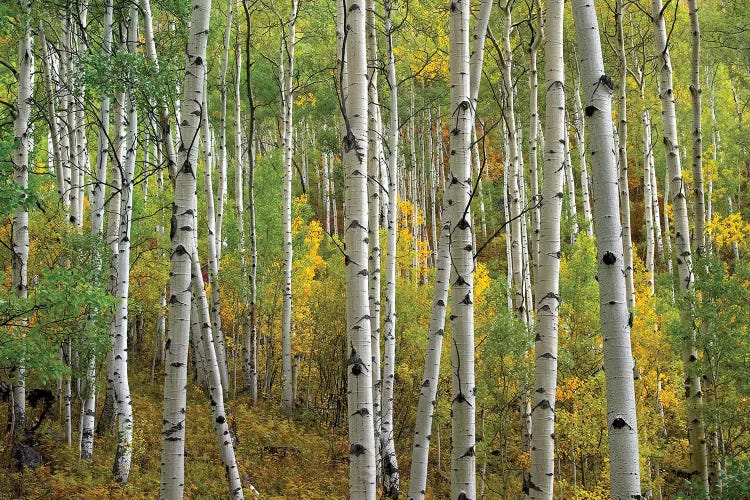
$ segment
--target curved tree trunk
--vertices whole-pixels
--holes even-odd
[[[613,88],[612,79],[605,74],[595,8],[589,0],[572,0],[578,46],[585,108],[590,143],[592,173],[594,180],[594,229],[597,245],[598,274],[600,293],[600,319],[602,327],[607,399],[607,417],[611,479],[611,497],[617,499],[640,498],[641,492],[632,355],[624,269],[622,230],[620,223],[615,154],[611,113]]]

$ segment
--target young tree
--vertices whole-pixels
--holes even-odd
[[[597,244],[598,275],[600,295],[600,318],[602,330],[607,397],[607,418],[610,464],[611,496],[616,499],[637,498],[641,496],[637,428],[629,315],[627,305],[622,235],[619,212],[617,173],[611,113],[613,89],[612,80],[604,71],[598,24],[594,4],[586,0],[572,0],[573,12],[576,32],[587,126],[590,139],[589,143],[594,191],[594,228]]]

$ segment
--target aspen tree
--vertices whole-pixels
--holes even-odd
[[[674,221],[674,256],[677,266],[679,296],[689,302],[693,300],[694,278],[687,206],[677,134],[676,110],[672,79],[672,69],[663,8],[661,0],[652,0],[652,12],[657,54],[657,67],[659,71],[659,92],[662,108],[664,143],[667,166],[668,184],[671,197],[664,196],[672,202]],[[687,408],[687,419],[688,437],[690,444],[691,474],[708,492],[708,465],[702,409],[703,403],[700,377],[696,363],[698,357],[691,305],[685,303],[681,312],[681,322],[683,330],[682,349],[682,358],[685,374],[685,389]]]
[[[455,276],[452,283],[451,311],[452,341],[451,358],[452,388],[451,497],[475,499],[476,495],[475,458],[475,408],[473,282],[474,253],[469,203],[472,186],[471,177],[470,135],[474,117],[471,100],[469,28],[470,4],[467,0],[452,0],[450,4],[450,101],[451,113],[450,158],[450,187],[445,194],[447,199],[446,222],[450,224],[450,255]]]
[[[293,172],[292,167],[294,147],[294,139],[292,126],[293,94],[292,81],[294,68],[295,29],[298,10],[298,0],[292,0],[290,19],[282,27],[281,54],[279,70],[279,77],[281,86],[282,130],[283,172],[283,247],[284,257],[282,266],[284,273],[282,319],[282,382],[283,396],[282,400],[285,413],[291,415],[294,404],[294,393],[292,385],[292,352],[291,341],[292,319],[292,269],[293,257],[292,234],[292,184]]]
[[[577,213],[575,187],[575,181],[573,171],[569,145],[570,143],[568,125],[568,116],[566,112],[565,117],[565,133],[563,137],[564,145],[564,169],[565,187],[568,193],[568,217],[572,224],[570,239],[570,243],[575,243],[579,229],[577,219]]]
[[[115,318],[114,345],[114,399],[117,411],[118,433],[118,443],[113,470],[113,475],[116,481],[126,484],[130,472],[132,452],[133,428],[133,418],[128,375],[128,357],[127,340],[130,263],[130,234],[132,226],[134,173],[137,149],[137,108],[134,89],[130,89],[127,98],[127,124],[126,147],[121,177],[121,199],[117,270],[117,296],[119,303]],[[131,6],[129,13],[130,18],[127,30],[127,41],[128,53],[132,55],[137,53],[138,27],[138,6]]]
[[[620,206],[623,235],[623,245],[625,264],[627,301],[629,310],[633,311],[635,307],[635,291],[633,281],[633,247],[631,234],[630,213],[630,196],[628,182],[627,135],[627,60],[625,50],[623,27],[623,15],[625,7],[623,0],[616,0],[615,10],[616,26],[617,51],[619,63],[618,74],[618,120],[619,124],[618,131],[618,151]]]
[[[346,67],[341,69],[340,82],[344,81],[343,74],[347,74],[345,85],[341,85],[342,93],[343,134],[344,194],[344,235],[346,254],[346,308],[348,338],[347,383],[347,398],[349,425],[350,459],[349,497],[361,499],[374,499],[376,495],[376,475],[372,391],[372,363],[368,291],[368,252],[367,161],[368,155],[367,132],[367,66],[366,55],[365,4],[360,0],[354,0],[341,7],[343,23],[339,27],[343,34],[342,58]]]
[[[691,37],[691,81],[690,85],[692,116],[692,163],[693,185],[693,200],[695,215],[695,226],[693,236],[693,247],[699,258],[705,252],[706,240],[705,236],[706,216],[706,207],[704,189],[702,159],[702,101],[701,96],[702,92],[700,80],[700,25],[698,15],[698,0],[688,0]]]
[[[577,81],[574,96],[574,109],[573,122],[574,132],[573,137],[579,156],[579,164],[581,175],[581,188],[584,216],[587,225],[586,232],[589,237],[593,236],[593,224],[590,200],[589,181],[585,150],[585,137],[583,112],[580,95],[580,76]]]
[[[539,253],[537,287],[534,387],[532,411],[531,466],[528,482],[524,487],[530,498],[551,499],[553,495],[554,473],[554,431],[557,373],[559,310],[560,303],[559,284],[561,249],[561,217],[562,207],[564,148],[566,131],[565,120],[565,80],[563,50],[563,30],[564,2],[560,0],[549,0],[547,4],[546,23],[545,60],[546,115],[545,120],[546,136],[550,148],[544,150],[544,164],[539,239]]]
[[[30,1],[24,0],[21,4],[23,15],[22,19],[24,32],[18,46],[19,63],[17,76],[18,80],[17,106],[13,124],[14,137],[17,143],[13,158],[13,183],[20,189],[28,189],[29,152],[33,149],[33,138],[30,117],[33,99],[34,69],[33,42],[30,21]],[[28,206],[22,202],[14,211],[12,222],[12,251],[11,256],[12,276],[12,287],[17,298],[26,299],[28,291],[29,223]],[[21,334],[22,349],[21,356],[11,370],[13,438],[24,436],[26,416],[26,379],[23,341],[24,333]]]
[[[180,139],[170,237],[172,244],[170,259],[170,304],[165,368],[164,407],[162,427],[161,480],[160,497],[164,499],[182,498],[184,490],[184,452],[188,347],[190,336],[191,278],[191,258],[196,230],[195,219],[197,212],[196,179],[198,164],[198,138],[202,116],[205,112],[203,90],[206,68],[206,46],[208,37],[211,0],[194,0],[191,12],[190,32],[187,46],[183,101],[181,105],[183,119],[180,123]]]
[[[228,157],[226,140],[227,132],[227,75],[229,63],[229,49],[233,16],[233,7],[237,0],[227,0],[226,22],[223,39],[219,86],[220,104],[220,118],[218,152],[218,181],[216,201],[216,217],[215,224],[216,228],[217,256],[217,261],[220,261],[223,249],[223,238],[222,233],[223,229],[224,209],[227,197],[227,169]],[[225,386],[225,392],[229,393],[229,387]]]
[[[538,105],[538,80],[537,57],[538,51],[545,37],[544,31],[545,15],[542,11],[540,0],[534,0],[533,7],[537,12],[536,29],[532,29],[532,38],[528,48],[529,60],[529,86],[530,90],[529,99],[530,118],[529,123],[529,169],[530,191],[532,200],[536,201],[539,197],[538,150],[538,132],[540,124]],[[535,206],[531,214],[531,257],[534,280],[534,290],[537,291],[539,258],[540,218],[540,207]],[[530,17],[534,14],[532,9]]]
[[[607,423],[609,444],[611,495],[613,499],[639,498],[641,494],[636,413],[629,317],[625,284],[622,233],[619,215],[615,153],[611,113],[613,89],[612,79],[605,74],[595,8],[589,0],[572,0],[573,11],[581,73],[586,121],[590,139],[589,144],[593,179],[594,217],[594,228],[597,244],[598,276],[600,292],[600,319],[602,328],[607,401]]]

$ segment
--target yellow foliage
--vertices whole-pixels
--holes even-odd
[[[740,214],[736,213],[723,217],[717,214],[707,224],[707,230],[711,233],[714,240],[720,248],[728,248],[732,243],[737,242],[741,247],[746,248],[748,247],[747,239],[750,234],[750,224],[743,221]]]

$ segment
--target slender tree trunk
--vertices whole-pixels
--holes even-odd
[[[701,96],[702,92],[700,80],[700,30],[698,14],[698,0],[688,0],[688,5],[692,43],[691,48],[691,81],[690,88],[692,108],[692,163],[693,185],[693,199],[695,215],[695,225],[692,245],[698,257],[704,254],[706,243],[705,233],[706,215],[702,159],[702,107]]]
[[[572,225],[570,237],[570,242],[575,243],[579,229],[577,217],[577,213],[575,187],[575,183],[570,152],[570,141],[569,137],[568,116],[566,113],[565,118],[565,133],[563,137],[564,145],[564,167],[565,187],[568,193],[568,216]]]
[[[292,414],[294,403],[294,397],[292,385],[292,350],[291,341],[292,319],[292,269],[293,257],[292,234],[292,191],[294,139],[292,126],[293,96],[292,80],[294,68],[295,29],[298,10],[298,0],[292,0],[290,19],[282,28],[281,55],[279,75],[281,87],[281,104],[283,121],[282,142],[284,172],[283,187],[283,214],[284,254],[283,265],[284,275],[282,321],[282,374],[283,401],[284,412],[288,415]]]
[[[654,269],[655,241],[654,236],[654,205],[651,181],[651,171],[655,168],[652,150],[650,112],[647,107],[643,112],[642,117],[642,127],[644,155],[644,211],[646,238],[646,256],[645,263],[647,275],[647,280],[650,290],[652,296],[655,292]]]
[[[593,237],[593,224],[590,200],[589,179],[586,159],[584,121],[583,112],[580,95],[580,76],[576,82],[576,87],[574,97],[574,116],[573,120],[574,132],[573,138],[579,155],[579,164],[581,175],[581,191],[583,204],[584,216],[587,225],[586,232],[589,237]]]
[[[24,190],[28,189],[29,152],[33,149],[33,137],[30,119],[33,95],[34,76],[34,58],[32,48],[32,34],[30,22],[30,1],[22,1],[24,33],[18,47],[19,66],[17,75],[18,85],[17,107],[13,127],[16,144],[13,160],[13,181],[17,188]],[[17,298],[26,300],[28,292],[29,220],[28,207],[23,203],[16,208],[12,222],[12,252],[11,256],[12,274],[12,286]],[[25,318],[20,329],[21,354],[11,370],[13,439],[24,437],[26,414],[25,402],[26,397],[25,350],[24,342],[26,323]]]
[[[204,97],[203,92],[206,68],[205,64],[211,0],[194,0],[187,49],[183,101],[181,107],[185,120],[180,122],[180,139],[179,156],[175,181],[173,211],[170,235],[172,246],[170,261],[170,304],[165,368],[164,405],[162,424],[161,477],[160,498],[165,499],[182,498],[184,490],[184,450],[186,415],[186,401],[188,346],[190,337],[191,279],[191,259],[196,229],[195,217],[197,213],[196,178],[198,166],[198,154],[197,139],[200,131],[201,115],[207,111],[203,107]]]
[[[450,224],[451,242],[449,253],[452,259],[455,276],[451,301],[451,319],[453,342],[451,353],[452,390],[451,495],[453,499],[465,498],[472,499],[476,497],[475,456],[475,410],[473,282],[474,254],[469,200],[472,188],[471,171],[470,140],[474,117],[471,100],[469,28],[470,6],[468,0],[453,0],[450,5],[450,91],[451,123],[450,149],[451,185],[446,195],[447,200],[446,223]]]
[[[450,273],[450,229],[449,225],[444,225],[441,231],[440,241],[438,245],[438,258],[436,262],[436,273],[425,363],[423,374],[423,382],[421,386],[417,409],[408,497],[410,499],[424,499],[426,494],[428,462],[433,418],[437,403],[437,389],[439,378],[440,361],[444,332]]]
[[[559,283],[561,248],[561,223],[563,179],[561,168],[564,161],[565,121],[565,85],[563,50],[563,30],[564,4],[563,0],[547,1],[545,57],[546,118],[545,122],[546,134],[551,148],[544,151],[544,166],[542,192],[541,222],[539,240],[539,274],[537,280],[535,363],[534,377],[535,383],[532,411],[531,468],[528,483],[524,486],[529,498],[552,499],[554,491],[554,430],[557,371],[559,312]]]
[[[605,75],[595,7],[589,0],[573,0],[572,5],[578,45],[588,130],[594,186],[594,228],[597,244],[598,275],[600,291],[600,319],[602,327],[607,399],[607,417],[611,479],[611,497],[615,499],[637,498],[641,496],[637,428],[629,318],[625,282],[622,234],[619,215],[615,153],[613,141],[611,116],[613,85],[611,78]]]
[[[687,205],[678,145],[676,115],[672,78],[672,70],[663,9],[661,0],[652,0],[652,9],[657,55],[657,67],[661,73],[659,86],[664,130],[664,140],[675,228],[675,256],[679,281],[678,291],[680,295],[691,301],[694,285]],[[691,475],[708,491],[708,469],[704,425],[702,414],[703,403],[700,378],[696,362],[698,358],[696,346],[692,305],[684,304],[681,314],[681,320],[684,330],[681,350],[685,374],[685,393],[687,397],[687,419],[688,435],[691,451]]]
[[[45,88],[47,97],[47,108],[49,116],[50,126],[50,136],[54,160],[56,182],[58,197],[63,205],[65,213],[68,209],[69,197],[65,183],[65,170],[64,166],[67,159],[63,157],[61,149],[60,138],[61,132],[57,120],[57,113],[55,109],[55,95],[53,83],[53,59],[48,49],[42,24],[40,22],[38,34],[39,33],[43,59]]]
[[[530,90],[529,99],[530,114],[529,139],[529,174],[531,199],[536,203],[540,195],[539,190],[538,155],[537,151],[538,145],[539,116],[538,103],[538,79],[537,58],[538,50],[544,38],[544,14],[541,8],[540,0],[534,0],[534,7],[537,12],[536,28],[532,33],[532,39],[528,49],[529,57],[529,86]],[[536,205],[531,214],[531,257],[534,281],[534,289],[538,294],[538,277],[540,234],[540,208]]]
[[[342,57],[346,62],[348,76],[346,86],[342,85],[344,129],[343,144],[343,154],[345,189],[344,233],[346,253],[346,303],[349,358],[347,372],[348,376],[347,389],[350,453],[349,493],[351,498],[374,499],[376,495],[376,468],[374,435],[372,391],[372,357],[369,315],[368,284],[368,240],[367,173],[368,146],[367,141],[367,77],[365,17],[365,4],[360,0],[355,0],[346,4],[345,21],[340,28],[344,33]]]
[[[618,119],[619,123],[618,150],[620,205],[623,235],[623,245],[625,264],[627,301],[629,310],[633,311],[635,307],[635,291],[633,281],[633,250],[630,220],[630,196],[628,182],[627,137],[627,62],[625,49],[622,19],[625,7],[622,0],[616,0],[615,14],[616,20],[616,27],[617,49],[619,62],[618,85],[619,89],[618,104]]]
[[[234,499],[240,499],[244,497],[232,439],[229,435],[229,428],[224,407],[224,398],[219,369],[210,324],[209,308],[204,286],[197,248],[197,238],[192,255],[192,286],[195,294],[199,320],[203,327],[203,349],[206,355],[206,363],[208,375],[209,397],[213,420],[214,430],[218,440],[220,456],[224,469],[229,488],[230,497]],[[249,487],[253,493],[258,494],[251,484]]]
[[[216,232],[216,242],[217,262],[220,261],[223,249],[223,239],[222,235],[225,203],[227,199],[227,167],[228,159],[226,139],[227,133],[227,75],[229,63],[229,48],[231,39],[233,7],[237,0],[227,0],[227,16],[223,40],[223,49],[221,61],[221,68],[219,85],[220,105],[220,115],[218,161],[218,179],[215,226]],[[225,384],[224,389],[225,394],[229,394],[229,386]]]
[[[117,297],[119,301],[119,310],[116,314],[114,342],[114,392],[118,425],[118,443],[113,470],[113,475],[116,481],[126,484],[130,472],[132,451],[133,427],[133,419],[128,376],[128,355],[127,342],[130,257],[130,234],[132,221],[133,189],[133,181],[137,148],[137,108],[135,100],[135,92],[133,88],[128,92],[127,109],[127,127],[126,148],[121,183],[121,199],[119,241],[118,248]],[[138,8],[131,5],[127,39],[128,52],[132,55],[136,54],[138,35]]]

